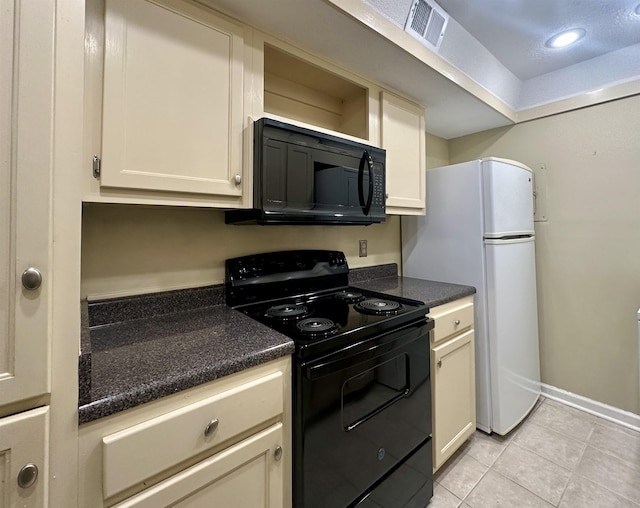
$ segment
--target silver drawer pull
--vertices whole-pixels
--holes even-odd
[[[217,429],[219,424],[219,421],[216,417],[209,422],[205,428],[204,432],[204,436],[207,437],[211,436]]]
[[[282,447],[278,445],[275,449],[274,453],[274,457],[277,461],[281,460],[283,452],[283,451]]]
[[[454,325],[458,326],[459,324],[460,326],[461,321],[458,319],[454,321]]]

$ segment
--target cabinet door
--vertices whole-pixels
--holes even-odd
[[[48,474],[47,455],[47,441],[49,417],[48,407],[43,407],[0,419],[0,508],[8,508],[17,507],[32,508],[48,506],[46,495],[47,490],[46,486]],[[21,486],[17,483],[19,479],[28,483]],[[37,470],[37,475],[32,474]]]
[[[51,150],[54,4],[0,0],[0,406],[44,394],[48,391],[48,339],[47,324],[50,286],[49,261],[49,220]],[[41,286],[33,289],[24,288],[21,281],[22,273],[30,267],[38,269],[42,278]]]
[[[254,507],[277,508],[284,506],[284,460],[282,456],[283,437],[283,425],[279,423],[195,465],[143,492],[117,505],[118,508],[156,508],[160,506],[168,506],[184,508],[201,508],[213,506],[228,507]]]
[[[435,469],[439,468],[467,438],[471,436],[475,430],[476,425],[475,412],[475,370],[474,331],[470,330],[452,339],[432,348],[433,415],[434,465]]]
[[[232,196],[241,196],[243,106],[243,28],[220,18],[209,11],[190,3],[138,0],[106,0],[101,186]]]
[[[404,99],[384,91],[381,94],[381,139],[382,147],[387,150],[386,167],[387,213],[412,214],[424,214],[425,208],[425,169],[426,165],[424,109]]]

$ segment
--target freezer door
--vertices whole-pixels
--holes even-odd
[[[533,172],[525,166],[518,163],[510,163],[504,160],[488,159],[482,162],[484,205],[484,238],[499,238],[504,236],[526,234],[533,234],[534,228],[533,181]]]
[[[487,307],[491,389],[492,397],[492,430],[499,434],[506,434],[525,417],[535,404],[540,394],[540,378],[534,244],[533,238],[515,240],[485,240],[487,275]]]

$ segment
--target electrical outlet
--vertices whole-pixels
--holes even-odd
[[[359,257],[367,257],[367,240],[359,240]]]

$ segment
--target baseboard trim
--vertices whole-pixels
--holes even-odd
[[[579,395],[554,387],[543,383],[541,386],[542,395],[548,398],[578,409],[612,422],[631,429],[640,432],[640,415],[619,409]]]

